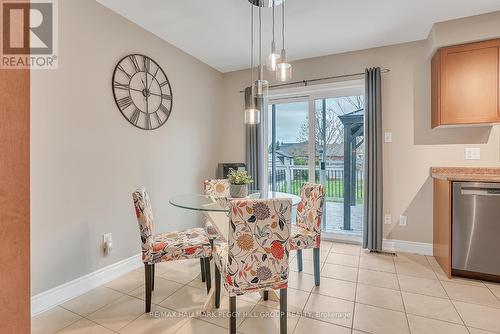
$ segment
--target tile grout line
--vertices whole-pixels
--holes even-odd
[[[487,283],[485,283],[482,281],[486,288],[493,294],[496,299],[500,301],[500,295],[498,296],[494,293],[492,289],[489,287]]]
[[[463,324],[466,329],[469,334],[470,332],[470,331],[466,325],[464,320],[463,320],[462,316],[456,307],[449,295],[448,292],[441,281],[440,282],[439,278],[434,270],[431,265],[431,269],[432,269],[434,274],[438,279],[439,283],[445,292],[449,300],[453,307],[453,308],[458,315]],[[431,264],[429,259],[427,258],[426,258],[429,264]]]
[[[307,318],[307,317],[303,315],[308,302],[312,294],[312,290],[315,288],[313,286],[308,293],[308,296],[305,303],[304,304],[301,311],[301,314],[292,332],[292,334],[294,333],[298,326],[299,322],[302,318],[303,317]],[[330,244],[330,248],[328,251],[323,264],[323,267],[326,262],[326,258],[328,258],[331,249],[331,245]],[[320,252],[320,263],[321,261],[321,250]],[[321,278],[321,271],[322,267],[320,270],[320,280]]]
[[[402,302],[403,308],[405,315],[406,321],[408,328],[409,333],[412,333],[411,327],[409,321],[405,303],[402,292],[399,277],[394,259],[393,260],[396,272],[396,279],[398,284],[400,296]]]
[[[58,307],[62,308],[62,309],[74,314],[80,317],[74,321],[63,327],[58,330],[55,331],[55,333],[61,332],[63,330],[79,321],[83,319],[84,317],[72,311],[60,306],[61,305],[57,305],[57,306],[52,309],[54,309]]]
[[[294,329],[295,332],[297,325],[298,327],[298,321],[300,321],[301,318],[304,318],[322,322],[323,323],[330,325],[338,326],[349,329],[350,329],[352,333],[352,325],[351,323],[351,327],[349,327],[342,325],[329,322],[328,321],[316,318],[309,317],[306,315],[302,315],[304,316],[301,316],[297,322],[296,326]],[[303,311],[305,311],[305,307],[306,307],[309,300],[312,294],[314,294],[312,291],[315,288],[313,287],[309,293],[308,300],[307,298],[306,302],[303,307]],[[314,295],[319,295],[328,297],[332,298],[336,298],[337,297],[333,297],[320,294],[316,294]],[[329,253],[331,252],[333,251],[329,251]],[[341,299],[343,300],[345,300],[346,299]],[[342,298],[337,298],[339,299],[340,299]],[[320,276],[321,278],[321,273]]]
[[[118,333],[118,332],[99,323],[89,318],[89,316],[99,311],[115,302],[119,299],[126,296],[129,297],[136,299],[141,300],[141,299],[118,290],[103,285],[100,287],[103,287],[119,293],[121,294],[121,296],[102,306],[98,308],[90,313],[86,315],[82,315],[75,312],[62,306],[62,304],[57,306],[62,308],[81,317],[80,318],[80,319],[61,329],[56,332],[56,333],[61,331],[66,328],[83,319],[85,319],[100,326],[113,332]],[[120,329],[120,330],[127,326],[141,316],[142,314],[135,318]],[[132,291],[140,287],[140,286],[131,290]]]
[[[196,288],[189,285],[189,283],[190,283],[199,276],[202,274],[198,274],[193,280],[187,281],[189,282],[182,284],[181,282],[182,286],[168,297],[162,300],[160,303],[164,302],[167,299],[175,293],[186,287],[189,287]],[[173,333],[178,333],[183,327],[187,325],[191,318],[192,319],[190,316],[186,319],[188,320]],[[173,310],[176,312],[178,311]]]
[[[154,275],[171,282],[173,282],[181,285],[180,287],[173,292],[168,296],[158,303],[153,303],[152,301],[152,304],[165,308],[174,312],[180,312],[161,305],[160,304],[173,295],[182,289],[186,288],[187,287],[203,290],[203,288],[199,288],[194,286],[188,285],[200,276],[202,275],[200,274],[196,275],[196,277],[186,283],[181,283],[162,277],[160,273],[159,272],[157,276],[156,274]],[[182,329],[188,323],[190,319],[194,319],[196,318],[188,317],[183,325],[178,328],[174,333],[176,333]],[[141,315],[130,322],[125,326],[120,329],[120,330],[124,328],[129,325],[143,315],[141,313]],[[141,299],[134,296],[130,296],[140,300],[142,300]],[[200,319],[198,319],[202,321],[204,320]]]
[[[354,299],[352,312],[351,327],[351,334],[354,330],[354,322],[356,306],[357,292],[357,290],[359,282],[359,274],[361,258],[361,250],[362,252],[361,248],[358,254],[358,265],[356,275],[355,290],[354,295]]]

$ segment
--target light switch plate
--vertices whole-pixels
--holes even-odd
[[[384,139],[385,143],[391,143],[392,141],[392,132],[385,132],[384,135]]]
[[[465,148],[465,159],[468,160],[479,160],[480,158],[480,148]]]
[[[400,216],[399,225],[402,226],[407,226],[408,217],[403,215]]]
[[[392,224],[392,218],[391,214],[386,214],[384,218],[384,224],[388,225]]]

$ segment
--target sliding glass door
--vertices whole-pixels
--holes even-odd
[[[323,231],[358,236],[362,236],[364,171],[364,100],[362,95],[315,100],[316,163],[315,170],[316,182],[323,184],[326,192],[325,215],[323,222]]]
[[[364,99],[362,86],[357,88],[323,95],[313,94],[296,98],[272,99],[268,102],[266,124],[267,137],[268,173],[267,178],[269,190],[298,194],[302,185],[306,182],[322,183],[325,187],[326,197],[322,230],[337,239],[359,240],[362,234],[364,177]]]
[[[268,182],[270,190],[275,191],[299,194],[301,186],[305,183],[309,181],[309,161],[310,157],[309,146],[309,130],[308,126],[309,114],[309,106],[307,101],[294,102],[277,104],[272,104],[268,106],[268,153]]]

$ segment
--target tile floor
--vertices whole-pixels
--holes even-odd
[[[315,287],[312,274],[312,253],[304,250],[304,270],[301,274],[296,271],[296,260],[292,258],[288,295],[288,308],[290,312],[288,324],[290,334],[381,333],[398,333],[475,334],[500,333],[500,284],[464,279],[448,279],[432,257],[400,253],[397,257],[367,253],[358,246],[338,243],[323,242],[321,256],[321,287]],[[199,275],[199,260],[162,264],[157,266],[156,288],[153,294],[153,316],[144,313],[143,270],[139,269],[37,316],[32,319],[32,333],[175,333],[180,334],[197,333],[210,334],[227,333],[228,319],[223,316],[204,317],[198,313],[206,298],[205,286]],[[237,297],[237,309],[241,315],[237,321],[238,333],[279,333],[279,318],[271,316],[265,317],[255,317],[251,315],[272,315],[280,306],[275,302],[261,300],[258,293]],[[228,311],[228,298],[223,295],[220,311]],[[183,312],[191,316],[171,316]]]

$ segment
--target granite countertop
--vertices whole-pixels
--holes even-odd
[[[490,167],[431,167],[431,176],[434,178],[451,181],[465,181],[488,182],[500,182],[500,168]]]

